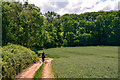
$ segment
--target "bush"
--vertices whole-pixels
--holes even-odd
[[[13,78],[24,69],[26,68],[31,64],[35,63],[36,62],[38,57],[36,56],[38,55],[34,54],[36,53],[27,48],[19,45],[12,44],[8,44],[8,45],[3,47],[2,52],[3,50],[2,59],[2,78]]]
[[[68,43],[66,39],[63,40],[63,45],[64,47],[69,45],[68,44]]]

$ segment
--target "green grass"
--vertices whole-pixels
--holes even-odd
[[[118,47],[113,47],[109,46],[105,47],[101,47],[97,46],[98,47],[67,47],[57,48],[53,48],[45,50],[44,50],[46,54],[50,57],[54,58],[51,65],[52,65],[52,69],[55,77],[62,78],[118,78]]]
[[[43,63],[40,67],[35,73],[34,76],[34,80],[40,80],[42,78],[42,74],[43,68],[45,63]]]

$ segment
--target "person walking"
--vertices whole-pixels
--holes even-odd
[[[42,62],[46,61],[45,60],[46,55],[45,54],[43,50],[42,57]]]

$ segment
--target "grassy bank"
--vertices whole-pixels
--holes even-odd
[[[69,47],[57,48],[53,48],[45,50],[44,50],[46,53],[48,55],[55,58],[52,62],[52,67],[54,74],[55,77],[62,78],[117,78],[118,76],[118,47],[113,47],[109,46],[105,47],[101,47],[97,46],[99,47]]]

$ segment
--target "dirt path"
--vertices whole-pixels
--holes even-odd
[[[51,70],[51,61],[54,59],[48,58],[46,60],[45,58],[46,64],[44,66],[42,74],[42,78],[54,78],[54,77]]]
[[[15,77],[15,80],[23,80],[24,77],[24,80],[26,79],[26,80],[30,79],[28,80],[33,80],[34,74],[39,68],[42,64],[43,63],[38,62],[34,64],[26,69],[21,73]],[[51,61],[54,59],[48,58],[45,59],[46,63],[44,66],[42,74],[42,78],[53,78],[54,76],[52,74],[51,69],[51,65],[50,67]]]
[[[26,69],[21,73],[15,77],[15,79],[20,80],[22,80],[24,77],[24,80],[29,78],[29,80],[31,79],[32,80],[33,77],[35,72],[37,71],[42,64],[43,63],[38,62],[34,64]]]

